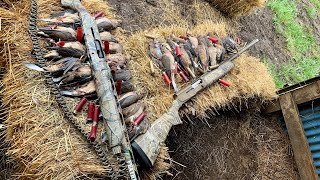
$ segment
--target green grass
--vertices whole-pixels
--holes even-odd
[[[310,2],[314,5],[317,10],[320,10],[320,1],[318,0],[310,0]]]
[[[297,21],[298,10],[296,4],[300,1],[290,0],[269,0],[268,5],[275,14],[273,19],[277,32],[281,34],[285,37],[287,44],[287,48],[290,52],[292,59],[288,63],[281,66],[281,68],[276,68],[275,66],[269,65],[268,66],[276,84],[277,88],[281,88],[285,84],[289,84],[296,83],[301,81],[306,80],[315,76],[320,72],[320,58],[318,53],[320,49],[317,43],[311,28],[306,25],[302,23]],[[317,14],[316,9],[307,9],[306,10],[311,19],[312,17],[316,18]],[[320,8],[320,0],[314,0],[316,4],[313,5],[317,8]]]
[[[307,13],[309,18],[311,19],[315,19],[317,15],[317,10],[313,7],[307,7],[306,10]]]

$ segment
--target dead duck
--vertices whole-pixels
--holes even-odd
[[[62,24],[60,23],[73,24],[79,22],[80,22],[80,18],[78,14],[76,13],[64,13],[63,15],[50,18],[40,19],[42,21],[55,24]]]
[[[92,73],[91,68],[89,64],[79,64],[81,65],[74,66],[70,71],[63,75],[59,77],[55,78],[53,78],[53,81],[60,84],[61,85],[73,84],[73,82],[80,82],[82,83],[91,79],[92,75]]]
[[[132,75],[130,71],[128,70],[126,70],[120,69],[116,71],[112,74],[114,81],[127,81],[131,79],[132,77]]]
[[[85,50],[85,46],[80,43],[81,42],[75,41],[77,42],[65,42],[63,46],[61,46],[47,47],[48,50],[50,50],[46,55],[45,53],[44,58],[50,60],[59,59],[63,57],[73,57],[80,58],[80,57],[85,55],[86,51]]]
[[[74,29],[67,27],[58,26],[53,29],[51,28],[39,28],[38,35],[51,38],[57,41],[61,40],[62,41],[75,41],[77,40],[76,35],[76,31]]]
[[[217,58],[218,50],[213,44],[210,40],[208,43],[208,53],[211,67],[212,66],[213,66],[217,64]]]
[[[135,87],[134,89],[134,86],[130,80],[126,81],[122,81],[120,92],[120,94],[126,93],[132,91],[134,91]]]
[[[198,55],[198,59],[200,62],[202,66],[202,68],[204,72],[208,71],[209,63],[209,59],[207,49],[205,42],[204,37],[200,36],[199,35],[198,40],[199,43],[197,49]]]
[[[101,41],[106,41],[118,43],[118,41],[110,32],[106,31],[100,33],[100,37]]]
[[[108,45],[109,43],[109,53],[111,54],[115,54],[119,53],[119,54],[123,53],[123,46],[121,44],[113,42],[109,42]],[[105,49],[105,45],[103,43],[103,49]]]
[[[118,100],[119,104],[120,104],[121,108],[125,108],[137,102],[141,97],[135,92],[127,92],[129,93],[122,94]]]
[[[125,123],[130,124],[128,123],[133,123],[136,118],[142,113],[143,113],[144,109],[144,105],[140,103],[136,103],[134,104],[133,104],[123,110],[123,114],[125,118]]]
[[[70,57],[66,57],[68,58],[64,58],[45,67],[41,67],[41,66],[36,64],[27,62],[23,62],[23,65],[28,68],[34,70],[44,72],[49,72],[53,75],[52,76],[58,77],[56,76],[62,76],[62,75],[67,73],[70,70],[76,65],[80,65],[82,63],[82,59]]]
[[[112,30],[116,28],[120,25],[122,21],[121,20],[109,19],[105,17],[100,17],[96,19],[96,23],[98,27],[99,31],[99,32],[108,31]]]
[[[87,83],[77,87],[65,89],[61,90],[60,93],[65,96],[79,97],[81,96],[94,94],[96,90],[96,85],[94,81],[92,80]]]
[[[145,107],[146,106],[142,103],[138,102],[136,103],[135,103],[131,105],[130,106],[123,109],[122,108],[122,113],[124,117],[129,117],[133,115],[137,112],[139,111],[143,112],[143,111]]]
[[[149,43],[149,55],[154,58],[158,60],[160,60],[162,56],[161,48],[161,44],[158,40],[154,39],[152,40],[150,40]]]
[[[191,46],[196,52],[197,54],[198,45],[199,43],[197,38],[193,36],[192,35],[190,32],[188,32],[186,33],[189,41],[190,41],[191,45]]]
[[[238,52],[239,48],[239,46],[237,42],[235,41],[234,40],[234,39],[228,36],[229,37],[225,37],[221,38],[222,43],[224,48],[225,48],[227,52],[231,53],[235,53]]]
[[[215,44],[215,46],[218,50],[217,54],[216,58],[217,56],[217,63],[220,64],[224,59],[225,54],[226,52],[225,48],[221,45],[219,44]]]
[[[52,13],[50,16],[51,18],[55,18],[63,16],[70,14],[76,14],[77,12],[75,10],[71,9],[65,9],[67,10]]]
[[[194,67],[194,63],[192,59],[193,58],[190,52],[186,50],[185,45],[181,43],[180,46],[181,55],[180,58],[183,66],[188,72],[191,76],[191,77],[196,78],[195,74],[196,68]]]
[[[175,81],[175,77],[174,72],[176,67],[175,66],[175,61],[174,57],[171,53],[170,49],[168,49],[168,47],[164,45],[161,45],[161,49],[162,55],[161,60],[160,60],[163,66],[163,71],[165,71],[165,72],[171,80],[173,88],[174,88],[175,92],[177,92],[179,91]]]

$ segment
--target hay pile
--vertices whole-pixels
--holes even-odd
[[[5,8],[0,7],[0,16],[2,19],[2,28],[0,40],[0,47],[2,47],[0,57],[1,62],[6,70],[3,80],[3,103],[1,108],[4,108],[6,112],[6,140],[10,145],[7,151],[8,155],[18,162],[16,170],[11,176],[24,179],[62,179],[87,178],[99,176],[105,173],[96,155],[81,137],[63,118],[55,101],[51,95],[49,90],[46,86],[42,75],[37,72],[29,70],[22,66],[21,62],[24,61],[34,62],[30,55],[31,47],[31,41],[28,32],[28,19],[30,8],[30,0],[22,0],[15,2],[7,2]],[[39,12],[39,18],[48,17],[52,12],[61,10],[60,0],[38,0]],[[91,8],[91,13],[103,8],[107,17],[110,13],[107,4],[101,0],[83,0],[84,4]],[[85,125],[83,113],[77,119],[79,123],[86,127],[89,132],[90,125]],[[71,99],[66,99],[71,110],[75,105],[77,100]]]
[[[240,58],[236,60],[236,67],[224,79],[232,84],[230,88],[226,88],[216,84],[201,93],[189,103],[186,105],[195,109],[198,118],[203,119],[214,113],[214,111],[206,111],[212,108],[218,110],[226,108],[230,109],[234,109],[234,101],[246,106],[249,102],[246,100],[256,98],[265,101],[269,100],[275,96],[275,87],[272,78],[264,64],[257,59],[244,54]],[[163,40],[165,36],[172,34],[179,35],[185,34],[188,29],[186,27],[178,26],[173,26],[169,27],[159,28],[134,34],[126,41],[122,43],[126,46],[127,50],[132,57],[132,59],[129,63],[129,68],[132,72],[133,76],[133,81],[137,88],[138,92],[145,95],[142,101],[147,105],[146,107],[149,119],[153,121],[162,115],[170,107],[173,100],[174,91],[165,85],[162,78],[160,70],[156,69],[155,75],[151,77],[149,63],[151,60],[147,53],[148,45],[148,41],[144,36],[145,33],[154,35]],[[207,32],[216,32],[222,35],[226,35],[225,24],[218,24],[207,22],[196,26],[191,31],[195,36],[200,35],[207,34]],[[180,89],[184,86],[181,78],[177,77],[177,82]],[[191,113],[187,110],[182,114],[186,115]]]
[[[257,7],[263,7],[265,3],[266,0],[206,0],[209,2],[215,7],[225,14],[226,15],[230,17],[238,17],[247,15],[253,10]]]

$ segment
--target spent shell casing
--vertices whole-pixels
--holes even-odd
[[[87,122],[91,122],[93,120],[94,112],[94,103],[93,102],[89,102],[88,105],[87,120],[86,118]]]
[[[143,112],[133,121],[133,125],[136,126],[140,124],[143,120],[145,116],[145,113]]]
[[[79,114],[78,113],[82,111],[80,110],[82,110],[84,105],[86,104],[87,100],[87,98],[85,97],[83,97],[74,109],[73,113],[75,114]]]
[[[90,138],[91,142],[94,142],[96,138],[97,132],[98,123],[100,110],[100,106],[99,105],[95,105],[94,110],[93,122],[91,127]]]

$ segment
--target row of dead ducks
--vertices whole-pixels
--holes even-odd
[[[226,55],[235,54],[243,44],[242,45],[239,38],[225,37],[220,37],[215,33],[208,32],[208,35],[195,37],[189,32],[184,35],[176,36],[172,34],[166,37],[164,42],[161,42],[151,35],[145,35],[152,40],[149,41],[149,55],[158,68],[161,70],[166,84],[172,85],[175,91],[178,92],[177,86],[175,82],[175,74],[179,74],[183,81],[187,82],[191,79],[196,79],[200,75],[217,68],[225,59]]]
[[[26,62],[22,62],[25,66],[31,69],[43,72],[50,72],[54,81],[58,86],[62,95],[74,97],[89,97],[94,100],[96,97],[96,85],[93,79],[92,70],[86,54],[86,48],[79,40],[78,34],[76,30],[80,23],[80,19],[77,13],[71,10],[56,13],[47,19],[41,19],[49,25],[44,28],[39,28],[38,35],[44,39],[47,47],[43,56],[47,61],[47,64],[44,68],[37,64]],[[145,117],[144,110],[144,105],[137,101],[142,97],[134,92],[134,87],[130,80],[132,75],[129,70],[125,69],[129,57],[123,54],[123,47],[113,35],[109,31],[113,30],[119,26],[121,22],[118,20],[114,20],[102,17],[103,13],[97,13],[101,15],[95,16],[97,25],[100,33],[100,37],[102,41],[108,41],[109,47],[108,55],[106,53],[106,60],[112,72],[113,79],[115,83],[118,95],[118,101],[121,107],[127,124],[129,135],[131,139],[146,130],[146,120],[142,121]],[[93,113],[88,111],[88,115]]]

